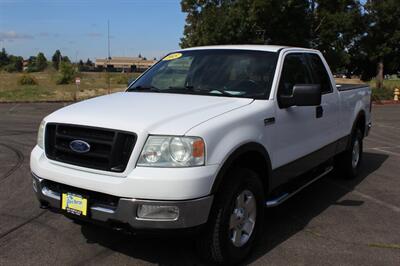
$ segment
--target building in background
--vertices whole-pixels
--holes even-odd
[[[121,72],[142,72],[146,70],[155,63],[156,63],[156,60],[148,60],[144,58],[136,57],[113,57],[110,59],[102,59],[96,58],[95,65],[96,68],[101,69],[106,69],[110,71]]]

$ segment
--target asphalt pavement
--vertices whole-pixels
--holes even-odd
[[[373,129],[364,142],[364,160],[360,176],[354,180],[343,180],[333,174],[323,178],[279,207],[268,210],[264,224],[265,229],[262,238],[246,264],[261,265],[400,265],[400,105],[374,106],[373,113]],[[0,104],[0,265],[83,265],[202,265],[195,255],[193,238],[181,236],[134,236],[91,225],[79,225],[65,217],[40,208],[33,194],[29,166],[29,154],[36,142],[36,132],[41,118],[64,105],[60,103],[38,103],[36,104]]]

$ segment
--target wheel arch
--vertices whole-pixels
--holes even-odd
[[[240,167],[247,168],[255,171],[259,176],[263,184],[263,188],[266,196],[268,194],[270,186],[270,179],[272,170],[270,157],[267,151],[264,146],[258,143],[254,142],[250,142],[242,145],[232,152],[224,162],[217,175],[212,186],[211,193],[216,193],[219,189],[221,184],[226,180],[228,172],[238,166]]]
[[[351,144],[352,137],[357,129],[360,129],[362,133],[363,138],[364,137],[366,132],[366,115],[364,110],[360,110],[357,115],[354,121],[350,132],[350,136],[348,139],[347,145],[347,149],[350,148]]]
[[[360,110],[357,115],[352,127],[351,134],[353,134],[358,127],[362,132],[363,136],[365,136],[366,124],[366,115],[364,110]]]

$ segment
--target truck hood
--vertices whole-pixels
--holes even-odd
[[[188,130],[205,121],[222,114],[249,104],[254,100],[251,99],[196,95],[140,92],[120,92],[87,100],[64,107],[46,117],[46,122],[52,122],[74,124],[98,127],[115,129],[133,132],[140,134],[155,134],[184,135]]]

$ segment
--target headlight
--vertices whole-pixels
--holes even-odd
[[[43,149],[44,149],[44,136],[45,122],[43,119],[40,125],[38,130],[37,141],[37,145]]]
[[[144,146],[137,164],[139,166],[169,167],[187,167],[204,165],[205,157],[205,146],[204,142],[201,138],[197,137],[161,136],[149,136]]]

